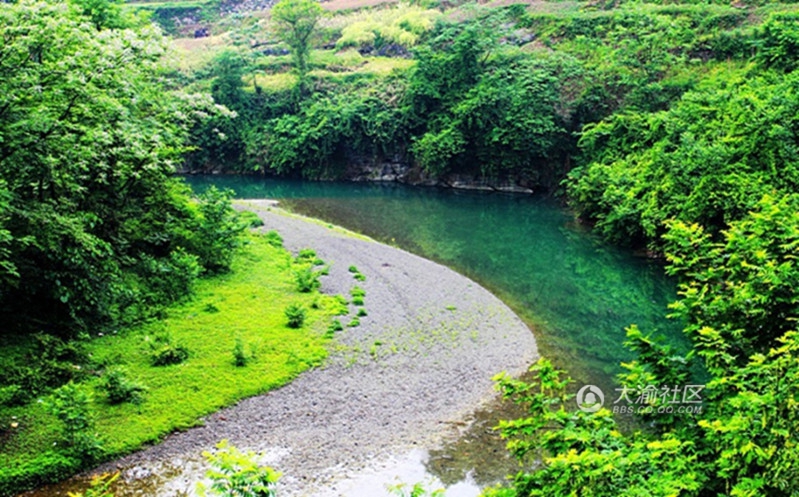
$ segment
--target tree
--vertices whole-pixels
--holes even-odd
[[[303,87],[308,68],[308,58],[310,50],[310,45],[317,23],[323,13],[323,9],[316,0],[281,0],[272,9],[272,18],[275,22],[275,28],[279,37],[289,46],[295,70],[298,74],[300,87]]]
[[[161,289],[173,287],[162,280],[196,274],[197,254],[212,241],[199,239],[197,226],[205,221],[186,187],[171,175],[182,154],[189,127],[202,116],[217,113],[210,96],[171,92],[160,75],[167,42],[154,26],[131,29],[97,29],[80,5],[24,0],[0,6],[0,321],[8,324],[3,331],[43,331],[68,335],[131,318],[185,292],[167,295]]]

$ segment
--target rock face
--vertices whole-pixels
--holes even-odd
[[[378,158],[354,155],[350,159],[349,165],[346,170],[344,179],[355,181],[397,182],[414,185],[447,187],[456,189],[513,193],[520,193],[533,194],[533,189],[522,181],[490,179],[471,174],[451,174],[438,178],[434,178],[417,166],[412,165],[406,156],[400,153],[396,153],[386,158]]]

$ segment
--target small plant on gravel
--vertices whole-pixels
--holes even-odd
[[[441,488],[434,490],[428,490],[425,484],[417,481],[412,487],[405,483],[401,483],[394,485],[386,485],[388,492],[397,497],[444,497],[445,494],[445,490]]]
[[[313,271],[309,268],[305,268],[296,272],[295,274],[298,290],[300,293],[309,293],[318,288],[320,284],[317,273]]]
[[[334,319],[330,324],[327,329],[325,335],[326,338],[333,338],[336,332],[343,331],[344,327],[338,319]]]
[[[144,395],[146,388],[138,382],[129,378],[125,370],[121,368],[116,368],[107,370],[102,378],[100,384],[100,388],[106,393],[109,403],[113,405],[128,402],[135,404],[141,404],[144,400]]]
[[[355,279],[362,282],[366,280],[366,276],[361,273],[356,273],[354,276]]]
[[[357,267],[353,265],[351,265],[350,267],[349,265],[348,271],[351,273],[359,273],[359,271]]]
[[[110,489],[111,485],[119,478],[120,472],[112,473],[105,473],[98,475],[94,475],[90,484],[90,488],[84,493],[77,492],[68,492],[68,497],[114,497],[114,495]]]
[[[309,263],[315,266],[323,265],[325,262],[318,258],[316,252],[312,249],[307,248],[299,251],[299,252],[295,260],[296,263],[300,264],[305,263]]]
[[[279,248],[283,247],[283,240],[277,231],[271,230],[264,235],[267,242],[271,245]]]
[[[357,313],[356,316],[359,317],[364,317],[368,315],[366,309],[362,308],[360,308]]]
[[[353,317],[351,321],[348,323],[348,327],[352,328],[360,325],[360,321],[358,317]]]
[[[239,221],[243,224],[248,228],[255,228],[263,226],[264,224],[263,220],[254,212],[250,211],[240,211],[239,214]]]
[[[284,313],[287,318],[287,327],[297,329],[302,327],[305,321],[306,317],[306,312],[305,308],[300,305],[296,304],[290,304],[284,311]]]
[[[259,466],[256,460],[258,455],[253,452],[243,453],[224,439],[216,446],[218,450],[214,452],[202,452],[205,458],[212,467],[205,474],[212,482],[209,488],[201,482],[197,486],[198,494],[202,497],[212,496],[225,497],[276,497],[275,486],[281,474],[266,466]]]
[[[352,299],[352,303],[357,306],[364,306],[364,298],[366,294],[365,290],[360,287],[354,286],[350,292]]]

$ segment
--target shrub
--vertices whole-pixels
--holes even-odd
[[[153,366],[164,366],[180,364],[188,359],[190,354],[189,350],[183,345],[178,343],[174,343],[170,335],[165,335],[156,338],[151,344],[152,351],[151,356],[151,361]]]
[[[101,380],[100,387],[106,394],[110,404],[118,404],[128,402],[139,404],[143,402],[146,389],[143,385],[129,378],[126,374],[124,370],[118,368],[107,371]]]
[[[358,317],[354,317],[348,324],[348,327],[352,328],[360,325],[360,321]]]
[[[276,230],[270,230],[264,235],[268,243],[273,246],[279,248],[283,247],[283,239]]]
[[[354,297],[365,297],[366,293],[365,290],[358,286],[356,286],[351,289],[350,294]]]
[[[356,273],[355,275],[354,273],[354,277],[357,281],[361,281],[362,282],[366,280],[366,276],[361,273]]]
[[[298,291],[302,293],[309,293],[316,289],[320,286],[319,275],[308,267],[295,273]]]
[[[241,497],[275,497],[276,493],[274,487],[281,475],[268,467],[261,467],[255,461],[257,456],[254,452],[243,453],[226,440],[222,440],[217,446],[218,451],[214,453],[208,452],[203,452],[203,456],[211,464],[211,469],[207,471],[206,476],[212,480],[211,486],[207,487],[202,484],[198,484],[198,492],[200,496]]]
[[[353,265],[351,265],[350,267],[349,265],[348,271],[351,273],[359,273],[359,271],[357,267]]]
[[[364,303],[364,298],[361,296],[356,296],[352,298],[352,303],[357,306],[363,306],[365,302]]]
[[[342,331],[344,328],[342,324],[338,319],[334,319],[328,327],[326,333],[327,338],[332,338],[336,332]]]
[[[90,411],[91,396],[86,390],[73,382],[69,383],[55,390],[50,398],[45,404],[45,409],[62,423],[62,439],[73,452],[81,459],[85,461],[93,461],[101,454],[102,450],[100,441],[92,431],[94,427],[94,421]]]
[[[363,317],[367,316],[367,312],[364,308],[360,308],[357,313],[357,317]]]
[[[246,355],[243,341],[239,337],[235,341],[234,350],[233,348],[234,365],[238,367],[243,367],[247,365],[249,361],[249,357]]]
[[[260,227],[264,225],[264,223],[260,216],[254,212],[250,211],[240,211],[239,216],[240,222],[244,225],[249,228],[255,228]]]
[[[305,321],[306,317],[306,312],[305,308],[300,305],[296,304],[291,304],[286,308],[284,312],[287,319],[287,325],[289,328],[293,328],[297,329],[302,327]]]
[[[220,190],[212,186],[199,197],[199,210],[201,215],[198,221],[195,233],[191,239],[193,252],[199,256],[199,262],[206,271],[213,273],[223,272],[229,270],[235,248],[240,247],[240,237],[247,225],[240,218],[229,202],[234,192],[227,190]]]

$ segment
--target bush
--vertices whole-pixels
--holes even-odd
[[[358,317],[354,317],[348,324],[348,327],[352,328],[360,325],[360,321]]]
[[[250,211],[240,211],[239,216],[240,222],[249,228],[255,228],[260,227],[264,225],[264,223],[260,216],[254,212]]]
[[[165,335],[156,338],[151,344],[151,362],[153,366],[164,366],[180,364],[188,359],[190,355],[189,350],[181,344],[175,344],[170,335]]]
[[[276,230],[270,230],[264,235],[268,243],[273,246],[279,248],[283,247],[283,239]]]
[[[360,308],[357,313],[356,316],[359,317],[364,317],[368,315],[366,310],[364,308]]]
[[[281,475],[268,467],[261,467],[255,462],[256,454],[252,452],[243,453],[230,444],[226,439],[217,444],[217,453],[203,452],[203,455],[212,467],[205,475],[213,481],[209,488],[202,484],[198,484],[198,492],[200,496],[241,497],[275,497],[276,493],[274,487]]]
[[[229,202],[234,192],[227,190],[219,190],[213,186],[199,196],[199,209],[200,215],[194,235],[191,239],[192,252],[198,255],[200,264],[207,272],[216,273],[229,270],[235,249],[240,246],[242,232],[247,228],[247,223],[242,221]]]
[[[336,332],[342,331],[344,328],[342,324],[338,319],[334,319],[328,327],[327,330],[326,335],[328,338],[332,338]]]
[[[309,293],[317,289],[321,284],[319,281],[319,275],[309,268],[305,268],[296,272],[295,274],[298,290],[300,293]]]
[[[81,459],[87,462],[96,460],[102,452],[101,442],[93,432],[94,420],[90,412],[91,396],[85,389],[71,382],[54,391],[51,397],[45,404],[45,409],[62,423],[62,439],[71,451]]]
[[[293,328],[297,329],[302,327],[305,321],[306,317],[306,312],[305,308],[300,305],[295,304],[291,304],[285,309],[284,313],[287,318],[287,325],[289,328]]]
[[[234,365],[237,367],[245,367],[248,363],[250,358],[246,355],[243,341],[238,338],[235,341],[234,350],[233,348]]]
[[[118,368],[107,371],[103,377],[100,384],[100,388],[106,393],[109,403],[113,405],[128,402],[135,404],[139,404],[143,402],[146,389],[143,385],[129,378],[123,369]]]

